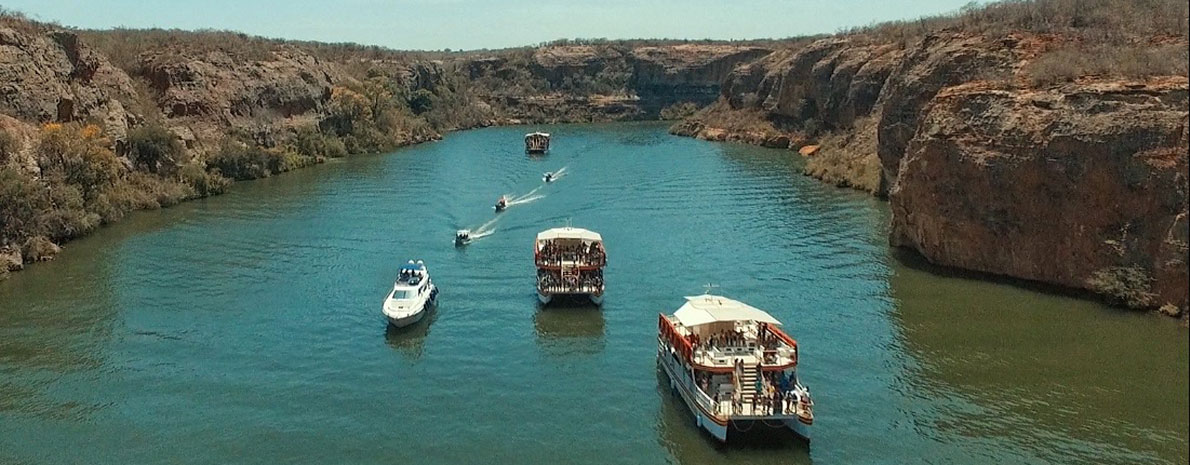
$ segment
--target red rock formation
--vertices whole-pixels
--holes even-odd
[[[914,137],[909,141],[889,196],[893,213],[890,234],[891,244],[915,249],[934,263],[1108,293],[1096,280],[1111,276],[1117,270],[1138,270],[1139,283],[1125,283],[1137,292],[1154,296],[1150,301],[1132,303],[1147,307],[1171,303],[1184,309],[1187,304],[1187,137],[1187,79],[1175,78],[1143,84],[1099,83],[1036,91],[1004,91],[977,84],[944,89],[923,111]]]

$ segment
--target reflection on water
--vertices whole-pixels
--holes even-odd
[[[670,382],[659,366],[656,371],[658,396],[661,400],[657,417],[660,443],[682,464],[694,465],[713,464],[780,464],[787,465],[812,463],[809,444],[786,427],[774,428],[760,424],[749,427],[745,431],[729,430],[729,443],[721,443],[696,425],[694,416],[689,410],[678,393],[670,388]]]
[[[603,312],[600,307],[588,304],[579,306],[543,306],[533,314],[533,323],[539,345],[551,355],[593,354],[601,352],[604,347],[604,331],[605,321]]]
[[[412,325],[400,328],[387,323],[385,333],[385,341],[389,346],[402,352],[414,360],[420,358],[424,349],[425,341],[430,331],[430,327],[437,318],[438,314],[437,306],[432,306],[419,322]]]
[[[1021,447],[1020,457],[1049,462],[1106,462],[1185,463],[1190,414],[1185,383],[1189,374],[1186,331],[1171,321],[1104,307],[1092,302],[984,281],[975,277],[927,265],[918,255],[899,253],[891,283],[893,294],[897,299],[906,348],[918,359],[920,373],[908,379],[922,395],[938,400],[939,409],[928,425],[946,436],[996,438]],[[1164,348],[1156,351],[1155,340]]]
[[[112,254],[81,241],[69,247],[71,255],[60,257],[55,266],[35,265],[17,275],[28,279],[13,279],[0,288],[0,415],[10,414],[51,418],[58,420],[82,420],[111,402],[86,391],[54,388],[63,380],[81,381],[87,379],[93,371],[105,369],[106,359],[104,348],[111,340],[115,320],[116,284],[109,279],[118,265],[109,260]],[[29,295],[44,296],[40,299],[27,299]]]

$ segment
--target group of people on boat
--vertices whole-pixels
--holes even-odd
[[[586,244],[560,245],[551,241],[544,243],[538,254],[538,260],[539,264],[559,263],[563,261],[577,262],[581,265],[602,266],[605,261],[605,255],[601,243],[593,242]]]
[[[412,284],[415,284],[420,281],[424,274],[423,272],[417,269],[407,268],[402,268],[399,273],[398,280],[400,282],[408,282]]]
[[[742,331],[738,330],[722,330],[709,335],[705,340],[696,333],[690,335],[689,339],[693,348],[697,351],[709,350],[719,348],[747,347],[747,339]]]
[[[543,269],[538,269],[538,285],[539,289],[561,288],[572,289],[603,289],[603,274],[601,269],[597,269],[588,271],[582,271],[576,274],[570,274],[563,276],[560,271]]]
[[[798,414],[799,407],[804,410],[809,406],[808,388],[804,393],[794,388],[798,385],[796,378],[792,373],[788,374],[782,371],[763,371],[761,365],[757,364],[755,368],[758,375],[753,386],[740,386],[730,392],[731,413],[737,415],[745,411],[745,390],[750,389],[754,390],[749,403],[751,415],[771,415]],[[699,387],[706,393],[714,392],[709,394],[714,402],[713,406],[716,414],[720,413],[723,394],[717,389],[713,389],[714,374],[704,372],[697,375]],[[730,374],[730,382],[736,384],[736,378],[742,375],[744,368],[744,359],[734,359],[735,370]]]

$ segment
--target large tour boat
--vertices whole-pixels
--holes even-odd
[[[809,440],[809,427],[813,421],[813,405],[809,391],[797,378],[798,348],[796,341],[780,329],[781,323],[764,311],[732,299],[709,294],[685,298],[687,302],[672,315],[659,315],[658,363],[666,374],[672,389],[678,393],[693,414],[698,425],[720,441],[727,442],[729,428],[740,432],[749,431],[754,427],[786,427]]]
[[[534,132],[526,134],[524,140],[526,153],[533,154],[544,154],[550,149],[550,134],[542,132]]]
[[[567,226],[543,231],[537,235],[535,243],[535,261],[537,269],[537,291],[539,299],[543,304],[548,304],[556,298],[571,298],[588,299],[597,305],[602,303],[604,291],[603,270],[607,260],[601,235],[592,231]]]
[[[436,304],[437,288],[431,281],[424,263],[420,260],[416,262],[411,260],[400,268],[398,278],[384,302],[382,311],[389,323],[397,328],[408,326],[421,320],[426,313]]]

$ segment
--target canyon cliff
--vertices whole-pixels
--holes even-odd
[[[498,124],[639,120],[687,116],[671,128],[677,134],[796,150],[805,156],[805,174],[888,198],[892,210],[889,243],[916,251],[934,263],[1092,292],[1127,306],[1184,314],[1187,306],[1187,131],[1188,109],[1185,5],[1160,1],[1158,11],[1107,2],[1047,1],[997,4],[934,20],[879,26],[833,36],[748,43],[636,41],[563,41],[538,47],[461,53],[401,52],[365,47],[268,40],[231,33],[166,31],[74,31],[5,16],[0,25],[0,178],[11,187],[4,195],[25,200],[47,191],[63,194],[33,202],[0,204],[0,269],[18,269],[23,262],[51,258],[57,246],[127,212],[219,193],[229,180],[261,177],[336,157],[436,139],[445,131]]]
[[[1187,128],[1189,113],[1185,22],[1134,28],[1149,11],[1117,10],[1121,23],[1095,24],[1094,11],[1108,2],[1078,5],[1055,2],[998,5],[951,18],[939,27],[906,37],[900,24],[792,44],[736,68],[724,82],[719,100],[671,128],[675,134],[798,150],[805,157],[805,174],[888,198],[891,207],[890,244],[918,252],[933,263],[1088,291],[1121,305],[1185,315],[1187,306]],[[990,27],[971,18],[995,17],[1004,24],[1030,17],[1035,9],[1054,6],[1088,11],[1062,18],[1073,26]],[[1163,6],[1179,15],[1186,6],[1171,3]]]

